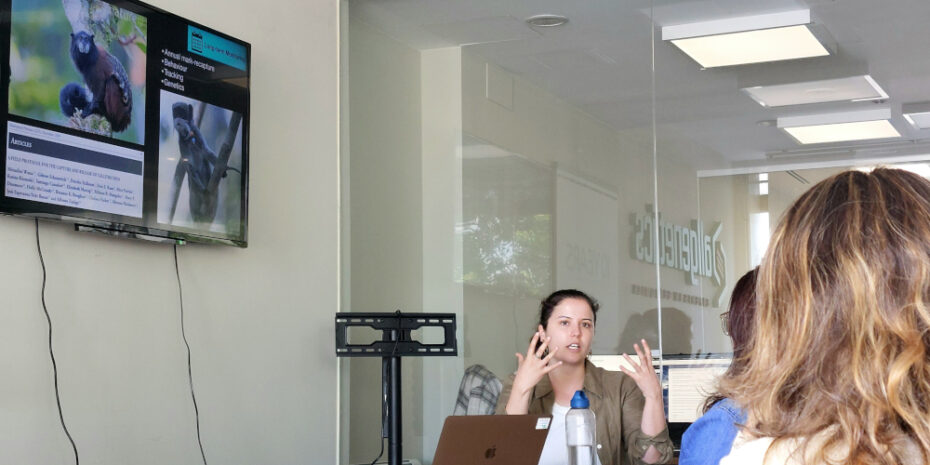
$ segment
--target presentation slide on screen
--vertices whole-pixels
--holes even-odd
[[[9,197],[125,216],[141,218],[143,213],[143,152],[46,130],[9,121],[7,135],[7,153],[5,179],[5,195]]]
[[[245,218],[246,159],[243,142],[248,96],[244,84],[248,77],[247,47],[205,30],[192,26],[184,26],[185,35],[179,38],[182,28],[172,29],[172,38],[161,47],[159,115],[157,223],[198,231],[205,234],[214,233],[229,237],[241,235]]]

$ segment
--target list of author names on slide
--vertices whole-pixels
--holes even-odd
[[[128,216],[142,217],[142,187],[141,164],[138,174],[121,171],[118,166],[106,167],[94,162],[94,157],[90,156],[89,163],[82,163],[66,159],[47,156],[34,151],[49,142],[10,133],[8,137],[8,150],[6,168],[6,195],[15,198]]]

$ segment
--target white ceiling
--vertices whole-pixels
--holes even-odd
[[[886,156],[907,155],[927,151],[923,139],[930,145],[930,130],[915,131],[900,116],[901,103],[930,101],[930,0],[707,0],[685,1],[659,0],[350,0],[351,14],[418,50],[459,45],[546,89],[619,130],[648,127],[652,124],[653,65],[655,69],[656,122],[660,142],[665,137],[698,145],[717,156],[692,161],[699,168],[718,168],[722,162],[735,165],[763,163],[773,157],[782,159],[797,155],[808,160],[828,152],[856,158],[860,147],[867,147],[861,155],[874,157],[877,149]],[[851,66],[866,69],[887,93],[895,116],[893,122],[904,137],[897,141],[803,147],[769,123],[778,117],[875,106],[871,103],[829,103],[763,108],[740,90],[747,82],[782,75],[802,82],[809,71]],[[825,29],[836,42],[837,54],[828,57],[704,70],[673,46],[660,40],[661,26],[754,14],[776,12],[809,7],[816,24]],[[555,28],[530,28],[523,19],[545,12],[568,16],[569,24]]]

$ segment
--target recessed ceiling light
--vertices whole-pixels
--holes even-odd
[[[889,108],[876,109],[812,115],[785,117],[777,118],[777,126],[785,131],[801,144],[811,144],[901,137],[899,133],[890,122],[891,113]]]
[[[904,118],[914,127],[918,129],[926,129],[930,128],[930,102],[924,102],[920,103],[912,103],[902,105],[902,113]]]
[[[870,75],[862,75],[831,79],[742,88],[742,90],[762,106],[773,107],[792,105],[845,101],[885,100],[889,96]]]
[[[551,27],[562,26],[568,22],[568,18],[562,15],[550,14],[542,14],[536,15],[530,17],[525,20],[528,25],[535,27]]]
[[[784,12],[668,26],[662,27],[662,38],[672,43],[705,68],[786,60],[829,55],[829,51],[814,34],[808,26],[811,22],[809,9]]]

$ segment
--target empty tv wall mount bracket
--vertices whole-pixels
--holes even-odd
[[[392,313],[366,313],[344,312],[336,313],[335,321],[336,337],[336,356],[341,357],[388,357],[433,356],[457,356],[456,331],[456,318],[454,313],[403,313],[397,311]],[[380,340],[375,340],[368,343],[349,343],[348,331],[353,327],[368,327],[382,332]],[[411,332],[426,327],[441,327],[444,337],[442,343],[434,344],[412,340]]]

